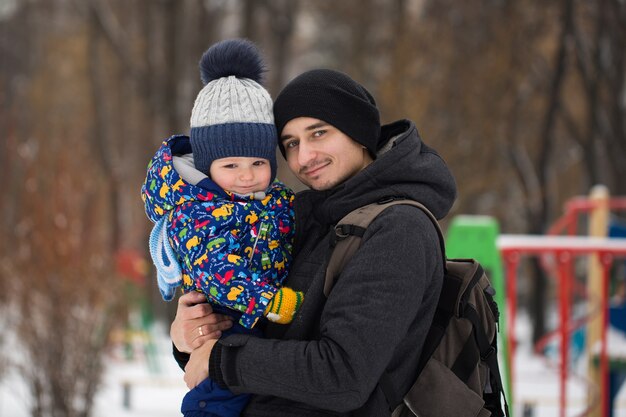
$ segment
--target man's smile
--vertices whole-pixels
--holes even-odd
[[[307,166],[306,168],[302,170],[302,174],[306,176],[311,177],[318,175],[321,170],[326,167],[332,163],[329,161],[321,161],[323,162],[316,163],[312,166]]]

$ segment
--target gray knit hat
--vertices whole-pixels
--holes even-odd
[[[190,139],[196,169],[208,174],[212,162],[217,159],[228,157],[256,157],[270,160],[272,174],[270,178],[274,179],[276,174],[276,155],[277,136],[273,117],[271,96],[260,84],[265,67],[261,54],[252,42],[240,39],[232,39],[216,43],[204,53],[200,62],[201,78],[205,85],[196,98],[191,115],[191,123]]]

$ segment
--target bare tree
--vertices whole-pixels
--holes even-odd
[[[107,225],[111,218],[103,200],[106,196],[97,193],[99,180],[88,159],[79,157],[85,154],[85,127],[67,125],[68,118],[61,117],[66,111],[78,116],[84,105],[84,98],[72,91],[64,98],[62,92],[68,88],[65,83],[54,81],[63,75],[53,72],[34,74],[31,80],[34,90],[46,86],[46,92],[34,97],[30,104],[33,112],[51,116],[24,134],[47,139],[36,143],[32,139],[23,144],[23,149],[16,156],[22,171],[25,186],[13,197],[20,208],[14,227],[4,236],[12,242],[8,253],[2,260],[2,271],[12,297],[8,303],[18,315],[12,324],[26,357],[18,364],[29,385],[33,399],[31,411],[33,416],[80,417],[89,415],[95,393],[102,375],[102,353],[108,342],[108,336],[119,310],[118,305],[124,298],[120,297],[119,282],[111,270],[110,236]],[[76,53],[69,44],[57,39],[49,50]],[[42,56],[42,60],[52,62],[62,57],[51,52]],[[81,81],[74,69],[69,69],[74,78],[75,88],[81,88]]]
[[[269,20],[270,41],[268,43],[268,49],[271,61],[270,78],[268,85],[268,90],[277,94],[287,81],[286,76],[291,56],[291,44],[300,8],[300,2],[296,0],[276,0],[268,2],[267,9],[268,17],[272,16]]]
[[[579,3],[572,31],[574,44],[571,53],[576,63],[574,70],[585,105],[584,112],[577,113],[565,105],[561,114],[569,134],[577,141],[583,150],[583,157],[590,185],[602,183],[608,185],[614,194],[623,194],[626,190],[622,179],[626,173],[626,169],[621,161],[626,151],[625,109],[622,102],[626,90],[625,77],[625,60],[626,6],[621,2],[609,0]],[[576,117],[579,113],[583,117]]]

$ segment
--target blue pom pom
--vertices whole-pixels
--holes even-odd
[[[204,85],[216,79],[233,75],[239,78],[248,78],[260,83],[262,82],[263,74],[266,70],[263,59],[256,45],[250,41],[243,39],[229,39],[217,43],[211,46],[203,55],[199,63],[202,81]]]

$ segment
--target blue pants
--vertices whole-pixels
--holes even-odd
[[[222,388],[209,378],[207,378],[201,383],[185,395],[181,407],[181,411],[185,417],[239,417],[241,413],[247,404],[250,398],[249,394],[234,395],[230,390]],[[249,334],[257,336],[261,336],[260,330],[256,329],[248,329],[243,327],[237,323],[238,317],[235,315],[235,323],[231,328],[223,333],[223,337],[232,334]],[[213,306],[213,310],[222,314],[234,315],[232,311],[217,306]]]

